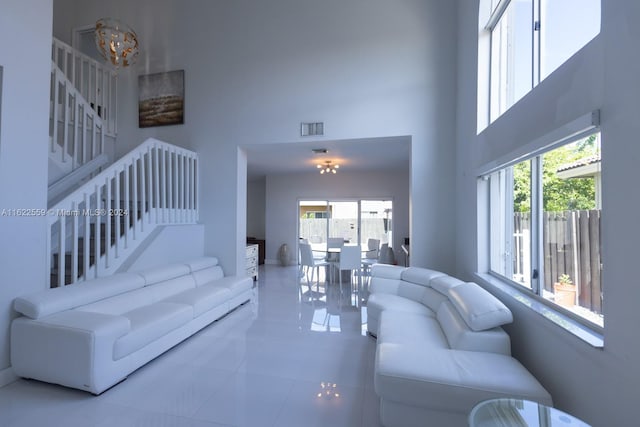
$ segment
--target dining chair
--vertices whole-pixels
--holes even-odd
[[[327,240],[327,249],[326,260],[331,264],[332,268],[334,267],[333,262],[338,261],[339,257],[340,248],[344,247],[344,238],[340,237],[328,237]]]
[[[312,291],[312,287],[314,275],[314,272],[317,273],[316,281],[317,285],[315,290],[319,293],[319,284],[320,280],[319,273],[319,268],[330,264],[325,259],[318,259],[314,258],[311,245],[307,243],[299,242],[300,260],[300,264],[306,279],[310,292]],[[309,272],[312,275],[309,277]]]
[[[367,241],[367,250],[364,255],[365,260],[366,259],[377,259],[379,255],[379,252],[380,240],[378,239],[369,238]]]
[[[327,238],[327,248],[330,249],[340,248],[345,245],[344,244],[344,238],[340,237],[331,237]]]
[[[342,293],[342,271],[349,270],[353,274],[354,270],[357,273],[358,281],[360,281],[360,277],[359,273],[361,270],[361,249],[359,245],[352,246],[342,246],[340,253],[339,260],[331,263],[338,271],[340,287]]]
[[[367,242],[367,250],[364,254],[362,261],[362,273],[364,280],[365,288],[368,284],[368,279],[370,275],[371,265],[378,263],[379,256],[379,252],[380,240],[376,239],[369,238]]]
[[[317,260],[326,260],[327,256],[326,251],[314,250],[312,245],[312,254],[314,259]],[[309,239],[303,238],[299,238],[299,243],[309,244],[310,245],[311,244]]]

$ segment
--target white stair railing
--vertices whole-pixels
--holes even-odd
[[[91,107],[95,109],[104,124],[105,134],[114,137],[117,133],[117,116],[116,112],[117,100],[117,76],[116,72],[90,57],[80,52],[69,45],[53,37],[52,60],[58,69],[62,72]]]
[[[54,38],[52,53],[50,128],[50,149],[53,157],[63,163],[72,162],[69,169],[73,170],[100,155],[105,153],[105,136],[115,136],[117,124],[116,119],[116,76],[114,72],[103,67],[96,61],[77,51],[68,45]]]
[[[176,224],[195,224],[198,220],[198,158],[197,153],[154,139],[150,138],[47,211],[49,231],[47,235],[49,251],[48,261],[51,274],[51,287],[62,286],[91,278],[113,274],[153,230],[159,225]]]

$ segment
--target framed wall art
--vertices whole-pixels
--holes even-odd
[[[184,124],[184,70],[172,71],[138,76],[139,98],[139,128],[169,125]]]

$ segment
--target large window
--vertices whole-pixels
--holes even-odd
[[[493,274],[503,277],[516,286],[529,290],[548,302],[559,306],[578,319],[602,327],[604,321],[602,313],[603,288],[601,278],[600,241],[601,190],[600,179],[600,133],[595,133],[495,171],[488,176],[489,186],[490,268]]]
[[[501,115],[534,87],[597,35],[600,31],[600,0],[486,0],[491,2],[491,13],[484,30],[490,32],[490,106],[489,110],[491,122]]]

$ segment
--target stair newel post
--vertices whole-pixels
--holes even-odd
[[[101,234],[103,213],[101,201],[101,187],[98,183],[95,186],[96,207],[95,224],[94,232],[95,236],[95,244],[94,249],[95,259],[94,263],[95,271],[95,278],[99,277],[100,260],[101,250]]]
[[[79,240],[78,225],[78,206],[76,202],[72,202],[71,207],[72,220],[71,241],[71,283],[75,283],[78,278],[78,271],[79,267],[78,262],[78,244]],[[62,216],[60,221],[65,222],[66,218]]]
[[[107,270],[110,266],[111,252],[112,248],[111,241],[111,221],[112,217],[111,212],[112,212],[111,199],[111,177],[106,176],[105,181],[105,211],[107,216],[105,218],[105,254],[104,265]]]
[[[138,211],[136,214],[136,222],[138,222],[138,217],[139,215],[140,231],[144,233],[144,229],[146,206],[146,181],[145,154],[141,151],[138,158],[139,159],[140,167],[139,173],[140,179],[139,188],[140,194],[140,198],[139,202],[140,206]]]
[[[114,173],[114,200],[113,205],[116,210],[120,209],[120,171],[116,170]],[[120,246],[121,225],[119,216],[115,216],[113,217],[115,229],[115,256],[117,259],[120,255],[119,245]]]
[[[84,232],[83,255],[83,275],[85,280],[88,278],[88,274],[90,266],[90,248],[91,244],[90,235],[90,219],[91,217],[89,213],[91,208],[89,194],[85,192],[83,196],[85,213],[84,211],[82,217],[84,225]]]
[[[138,205],[138,182],[137,175],[138,171],[137,164],[137,158],[134,156],[132,160],[131,169],[131,187],[132,197],[131,208],[129,214],[129,222],[132,228],[132,239],[135,240],[137,239],[137,235],[138,223],[137,219]]]

